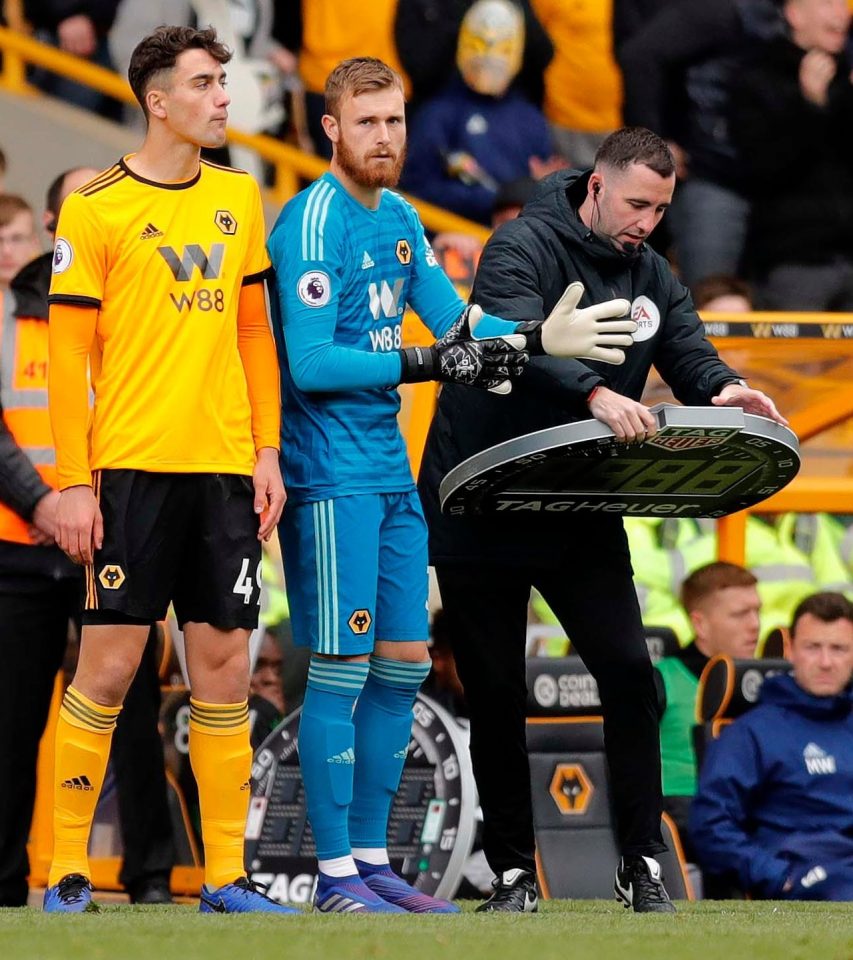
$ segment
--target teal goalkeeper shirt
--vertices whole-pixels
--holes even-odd
[[[270,309],[280,358],[282,398],[282,466],[289,497],[297,504],[352,494],[401,492],[414,489],[405,444],[397,423],[403,314],[409,303],[437,338],[447,331],[465,306],[433,255],[415,209],[391,190],[382,190],[379,206],[373,211],[355,200],[330,172],[286,203],[269,238],[269,252],[277,276]],[[486,315],[477,330],[478,337],[511,333],[517,325]]]

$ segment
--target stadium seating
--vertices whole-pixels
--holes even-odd
[[[735,660],[723,653],[711,658],[702,673],[696,700],[697,722],[693,732],[697,763],[700,770],[707,744],[728,724],[749,710],[757,702],[761,686],[765,677],[782,672],[790,672],[791,664],[788,660],[767,657],[754,660]]]

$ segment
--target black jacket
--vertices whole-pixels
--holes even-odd
[[[768,46],[762,59],[746,72],[734,89],[733,132],[741,149],[750,198],[753,202],[749,252],[751,265],[759,275],[780,263],[824,263],[838,255],[853,256],[853,85],[849,79],[850,66],[839,56],[837,73],[830,85],[828,105],[822,110],[805,99],[799,86],[799,68],[805,52],[786,38]]]
[[[626,124],[644,126],[675,140],[689,153],[691,174],[738,190],[741,185],[737,151],[729,131],[730,87],[734,78],[764,42],[783,34],[784,23],[778,3],[773,0],[682,0],[665,7],[616,51],[625,78],[624,116]],[[683,90],[686,102],[678,112],[673,109],[672,89]],[[676,112],[680,118],[674,129],[672,117]]]
[[[483,250],[471,298],[488,311],[511,320],[544,320],[570,282],[580,279],[586,290],[581,306],[623,296],[634,304],[640,296],[648,314],[660,316],[649,338],[632,345],[622,366],[543,357],[531,362],[508,396],[499,396],[462,386],[443,386],[427,442],[418,486],[430,528],[431,562],[477,557],[542,559],[544,544],[559,538],[560,524],[549,518],[545,526],[528,517],[513,526],[509,517],[463,520],[440,515],[437,490],[443,476],[463,460],[495,444],[548,427],[590,418],[585,398],[596,384],[604,384],[621,394],[640,401],[653,364],[683,404],[704,405],[739,374],[723,363],[707,339],[687,289],[674,277],[666,260],[645,244],[628,257],[592,234],[576,214],[585,195],[589,172],[561,171],[541,181],[537,197],[526,206],[519,218],[500,226]]]
[[[37,504],[50,490],[5,425],[0,406],[0,501],[24,519],[30,521]],[[14,583],[16,589],[25,590],[30,588],[24,581],[30,578],[79,576],[79,571],[57,547],[32,546],[0,540],[0,583]],[[47,296],[50,284],[53,253],[49,251],[24,267],[11,281],[10,287],[15,300],[14,316],[47,320],[48,313]]]
[[[613,13],[612,18],[613,44],[616,51],[636,34],[641,31],[648,22],[660,12],[675,3],[683,2],[680,0],[613,0]]]

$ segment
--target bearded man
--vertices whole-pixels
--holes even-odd
[[[405,156],[406,134],[403,89],[399,76],[375,58],[355,58],[339,64],[326,79],[324,129],[334,148],[330,171],[284,206],[268,244],[277,275],[272,310],[281,363],[283,414],[282,461],[289,497],[280,527],[294,640],[313,649],[299,733],[299,751],[308,814],[317,848],[318,870],[315,909],[324,912],[459,912],[453,904],[426,896],[392,873],[385,842],[390,808],[400,780],[410,738],[414,699],[429,670],[427,604],[427,531],[397,420],[400,382],[440,380],[507,393],[530,352],[577,356],[590,351],[609,362],[621,362],[634,325],[630,320],[595,321],[625,314],[627,301],[615,301],[579,312],[574,309],[582,291],[578,283],[543,322],[512,324],[463,303],[434,258],[415,209],[394,191]],[[431,347],[402,348],[402,317],[409,302],[438,339]]]

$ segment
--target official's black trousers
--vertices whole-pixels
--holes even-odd
[[[46,723],[56,674],[61,666],[67,642],[70,615],[79,608],[81,583],[77,578],[52,579],[48,577],[4,578],[0,591],[0,906],[24,906],[27,902],[29,865],[27,847],[35,797],[38,748]]]
[[[82,576],[56,579],[46,576],[4,577],[0,578],[0,906],[23,906],[27,904],[29,863],[27,849],[35,796],[38,747],[46,724],[55,678],[63,662],[70,620],[78,618],[82,596]],[[121,881],[128,891],[153,875],[169,876],[175,856],[167,797],[162,744],[157,727],[160,698],[154,640],[150,637],[142,663],[128,694],[114,734],[111,758],[116,770],[124,848]]]
[[[456,661],[470,711],[472,763],[484,816],[483,848],[490,866],[497,873],[514,868],[535,869],[530,776],[525,734],[526,704],[525,645],[530,588],[537,587],[570,637],[575,648],[598,683],[604,719],[604,734],[617,826],[617,835],[621,853],[653,855],[665,850],[659,826],[662,806],[659,737],[655,687],[634,587],[626,538],[619,518],[604,516],[577,525],[577,543],[569,532],[566,550],[559,564],[543,568],[496,562],[436,564],[436,571]]]

